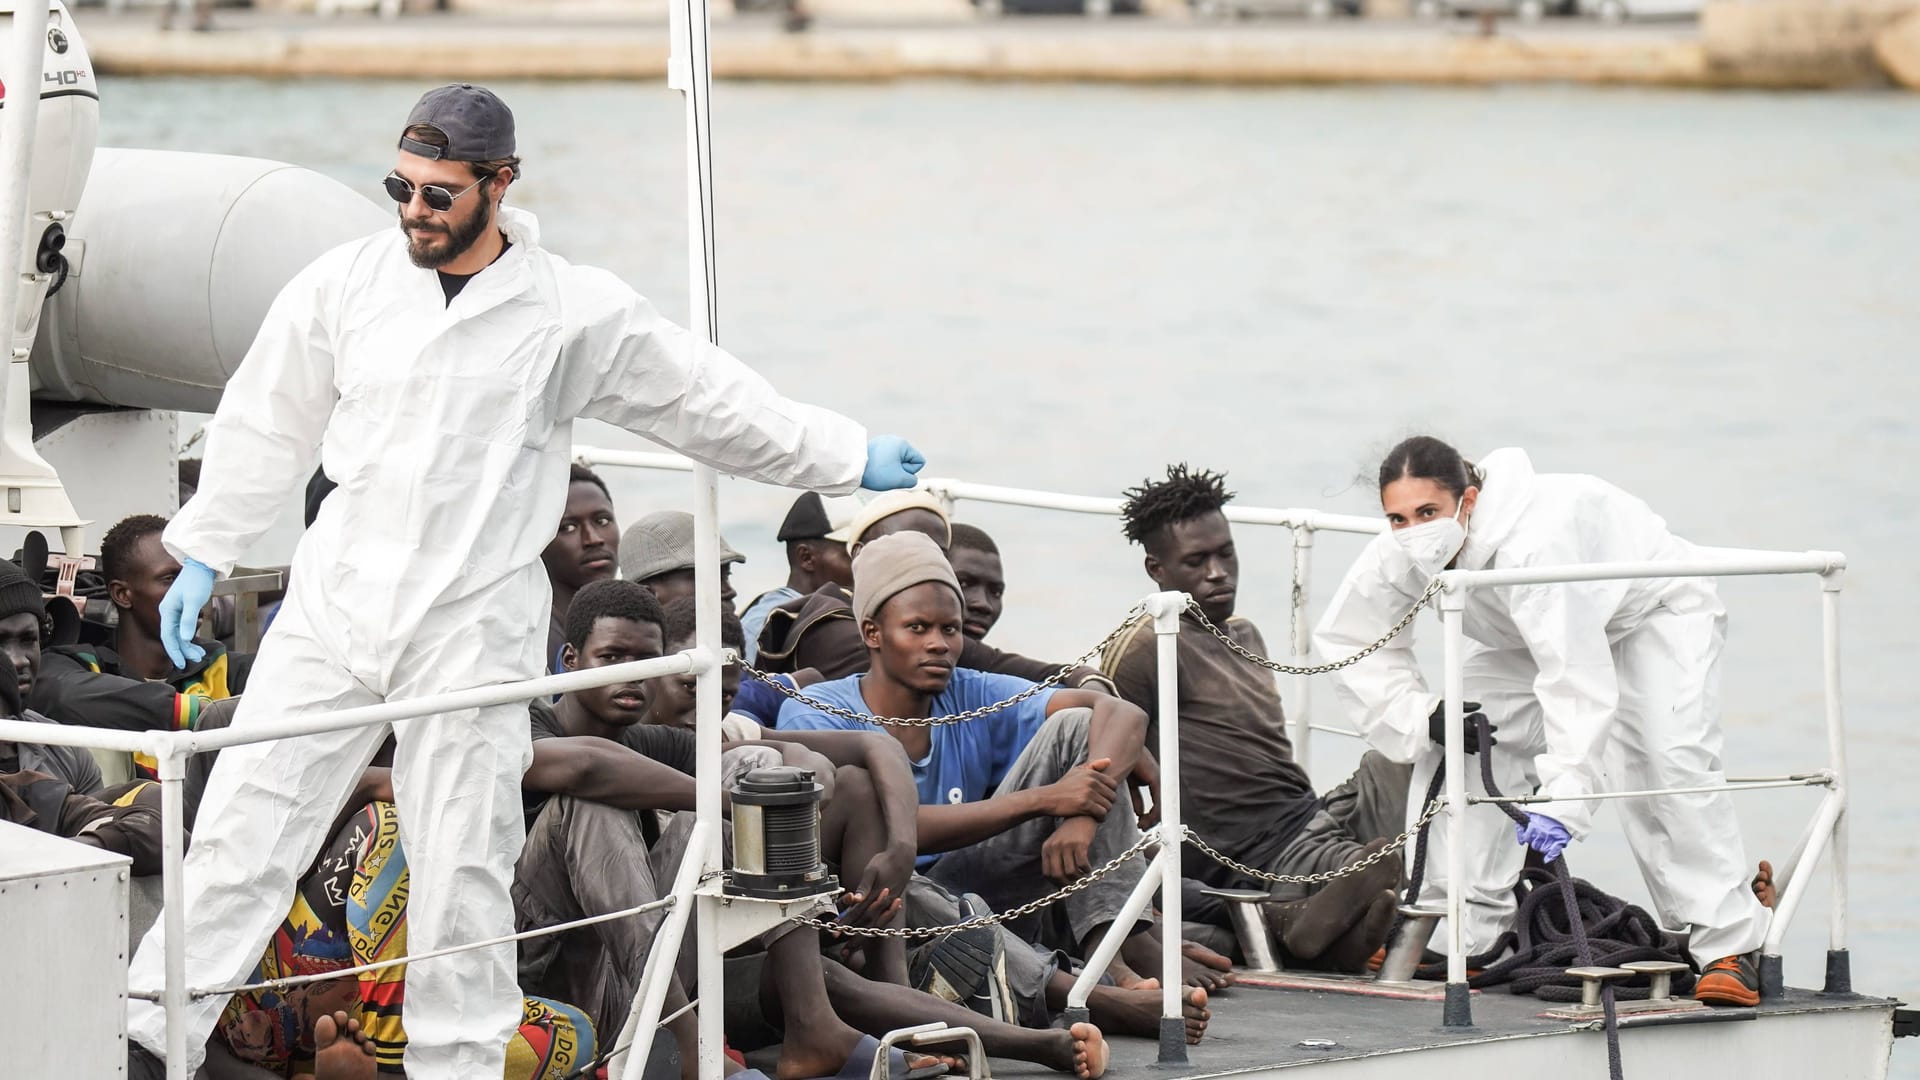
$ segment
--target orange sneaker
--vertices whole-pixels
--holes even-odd
[[[1760,1003],[1759,978],[1753,954],[1743,954],[1721,958],[1708,965],[1697,982],[1694,996],[1697,1000],[1708,1004],[1742,1006],[1754,1006]]]

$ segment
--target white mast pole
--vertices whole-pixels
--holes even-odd
[[[692,327],[710,343],[718,342],[713,231],[713,175],[710,130],[711,73],[708,46],[709,18],[707,0],[670,0],[671,42],[668,85],[683,94],[686,111],[686,168],[689,256],[689,301]],[[693,478],[697,612],[695,645],[714,661],[699,674],[697,685],[697,782],[696,811],[707,842],[689,856],[701,859],[705,874],[722,870],[720,767],[720,562],[717,517],[717,475],[712,468],[697,465]],[[720,909],[703,887],[697,924],[699,1065],[701,1080],[722,1080],[724,982],[718,921]]]

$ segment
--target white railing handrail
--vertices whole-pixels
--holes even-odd
[[[171,747],[185,754],[206,753],[237,745],[271,741],[385,723],[393,723],[439,713],[525,701],[613,685],[683,674],[699,674],[713,667],[713,660],[696,648],[665,656],[411,698],[298,717],[251,722],[245,728],[226,728],[209,731],[128,731],[121,729],[0,719],[0,741],[146,753],[159,757]]]
[[[1821,582],[1823,687],[1829,762],[1818,774],[1750,782],[1573,796],[1569,801],[1670,796],[1698,792],[1820,786],[1830,789],[1816,810],[1805,840],[1784,875],[1762,948],[1762,993],[1779,978],[1780,948],[1811,876],[1802,872],[1828,855],[1832,896],[1829,939],[1829,977],[1846,978],[1847,865],[1846,810],[1848,801],[1843,711],[1840,701],[1838,603],[1847,562],[1845,554],[1833,551],[1788,552],[1696,546],[1693,558],[1665,561],[1624,561],[1486,570],[1447,570],[1438,575],[1443,587],[1438,603],[1443,626],[1446,796],[1449,805],[1448,882],[1448,1024],[1462,1023],[1469,1016],[1460,891],[1452,886],[1464,878],[1464,816],[1469,805],[1490,803],[1525,804],[1550,800],[1538,795],[1492,798],[1467,791],[1463,715],[1466,605],[1473,589],[1582,582],[1707,577],[1813,575]]]
[[[150,753],[161,761],[168,957],[163,1002],[172,1017],[186,1006],[179,871],[183,855],[181,784],[186,757],[227,747],[405,720],[448,711],[530,700],[621,683],[689,673],[701,676],[697,782],[702,842],[689,855],[690,881],[717,867],[718,756],[717,701],[717,626],[703,623],[696,648],[662,657],[294,718],[276,718],[213,731],[134,731],[0,719],[0,740]],[[1843,722],[1838,695],[1838,596],[1847,557],[1837,551],[1788,552],[1701,547],[1686,560],[1573,564],[1513,569],[1444,571],[1438,607],[1445,631],[1448,802],[1463,813],[1470,801],[1465,789],[1460,710],[1466,598],[1472,589],[1603,580],[1814,574],[1822,579],[1829,765],[1818,773],[1726,784],[1720,791],[1824,785],[1830,788],[1811,824],[1803,852],[1787,867],[1764,950],[1773,959],[1811,876],[1803,872],[1830,853],[1834,902],[1830,949],[1845,951],[1846,796]],[[1180,855],[1187,829],[1180,823],[1176,644],[1184,595],[1158,593],[1145,606],[1155,617],[1160,680],[1162,835],[1170,838],[1126,906],[1136,914],[1156,890],[1171,913],[1176,913]],[[1306,562],[1315,530],[1375,534],[1386,528],[1380,520],[1294,508],[1228,507],[1229,521],[1290,528],[1295,539],[1293,604],[1296,658],[1302,654]],[[705,550],[700,585],[716,596],[718,554],[713,474],[674,454],[576,447],[576,458],[587,463],[696,472],[697,545]],[[921,484],[939,496],[1088,514],[1117,515],[1121,501],[927,477]],[[1178,936],[1169,934],[1163,959],[1163,1042],[1180,1028]],[[657,1021],[661,984],[651,956],[623,1036]],[[1448,889],[1454,934],[1447,981],[1458,984],[1462,1016],[1466,1003],[1458,891]],[[718,988],[719,970],[702,955],[702,996]],[[1660,796],[1702,790],[1696,787],[1595,795],[1599,798]],[[681,903],[669,913],[670,937],[683,930],[691,907]],[[704,916],[698,927],[700,948],[717,945],[716,930]],[[703,1060],[717,1044],[709,1018],[702,1018]],[[1071,1005],[1084,1006],[1091,981],[1082,978],[1068,997]],[[169,1023],[168,1050],[184,1053],[177,1023]],[[644,1060],[645,1044],[629,1049],[626,1073]],[[1310,730],[1303,709],[1291,721],[1302,737]],[[1449,859],[1464,854],[1463,836],[1449,844]],[[1096,958],[1118,946],[1118,937],[1096,949]],[[1461,881],[1464,867],[1455,866],[1448,882]],[[1461,813],[1454,813],[1449,828],[1460,828]],[[1524,803],[1539,797],[1519,796],[1504,801]]]
[[[1619,561],[1486,570],[1447,570],[1438,575],[1448,591],[1508,586],[1596,581],[1704,577],[1798,575],[1804,574],[1825,575],[1845,570],[1846,558],[1843,553],[1822,551],[1786,552],[1717,548],[1708,559]]]
[[[1119,498],[1081,495],[979,483],[942,477],[921,477],[918,487],[949,501],[965,500],[1100,516],[1119,516],[1124,501]],[[1373,535],[1385,530],[1386,524],[1381,518],[1335,513],[1309,508],[1272,508],[1229,504],[1222,511],[1229,521],[1244,524]],[[573,448],[574,460],[585,466],[602,465],[684,472],[692,470],[693,462],[670,452],[634,451],[579,445]]]

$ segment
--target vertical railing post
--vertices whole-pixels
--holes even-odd
[[[186,1010],[189,1004],[185,952],[186,926],[184,900],[185,815],[184,784],[187,753],[181,736],[165,734],[156,737],[157,772],[161,786],[163,849],[163,932],[164,936],[162,1004],[165,1016],[165,1052],[167,1080],[189,1080]]]
[[[1183,917],[1181,887],[1181,864],[1186,832],[1181,819],[1181,790],[1178,719],[1178,646],[1181,616],[1189,601],[1185,593],[1158,593],[1148,601],[1156,635],[1160,789],[1161,848],[1158,861],[1161,879],[1162,937],[1163,950],[1161,979],[1163,1010],[1159,1033],[1159,1060],[1162,1065],[1187,1063],[1183,994]]]
[[[1847,941],[1848,894],[1848,775],[1841,687],[1839,606],[1844,569],[1833,569],[1822,575],[1823,675],[1829,758],[1839,810],[1833,822],[1829,853],[1831,882],[1830,936],[1824,992],[1831,994],[1851,994],[1850,957]]]
[[[1290,594],[1290,633],[1292,661],[1296,666],[1307,666],[1311,652],[1311,631],[1307,610],[1311,559],[1315,530],[1311,524],[1302,522],[1291,525],[1292,545],[1292,580]],[[1312,772],[1311,683],[1307,677],[1296,675],[1292,681],[1292,699],[1287,708],[1293,755],[1297,764],[1311,776]]]
[[[1443,1026],[1465,1027],[1472,1026],[1470,993],[1467,982],[1464,906],[1466,862],[1466,814],[1468,809],[1464,745],[1463,686],[1465,588],[1447,587],[1439,594],[1442,618],[1445,707],[1444,765],[1446,772],[1447,824],[1446,894],[1449,954]]]
[[[685,96],[685,168],[688,217],[690,325],[699,339],[718,344],[710,99],[711,95],[708,0],[674,0],[669,4],[670,38],[668,85]],[[700,862],[703,875],[722,869],[720,791],[720,574],[716,472],[708,466],[696,466],[693,477],[696,575],[696,645],[712,660],[696,682],[696,819],[710,825],[706,841],[688,855]],[[699,1076],[704,1080],[721,1080],[723,1061],[723,972],[718,921],[721,907],[702,891],[696,932],[699,1051]]]
[[[694,472],[696,608],[696,646],[713,660],[696,677],[696,821],[709,826],[697,851],[703,876],[723,870],[722,817],[720,784],[722,747],[721,731],[720,552],[717,519],[717,474],[703,465]],[[697,930],[700,1074],[702,1080],[721,1080],[724,1050],[723,967],[719,925],[721,906],[708,896],[701,900]]]

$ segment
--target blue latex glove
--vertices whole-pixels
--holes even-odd
[[[925,458],[902,437],[882,434],[870,440],[868,447],[868,459],[861,481],[861,486],[869,490],[882,491],[915,487],[917,480],[916,474],[925,466]]]
[[[212,569],[193,559],[183,559],[182,567],[159,605],[161,642],[174,666],[180,668],[204,658],[206,650],[192,642],[201,611],[210,599],[216,575]]]
[[[1571,837],[1565,826],[1550,816],[1529,812],[1526,823],[1515,825],[1517,841],[1537,851],[1549,862],[1559,857],[1571,841]]]

